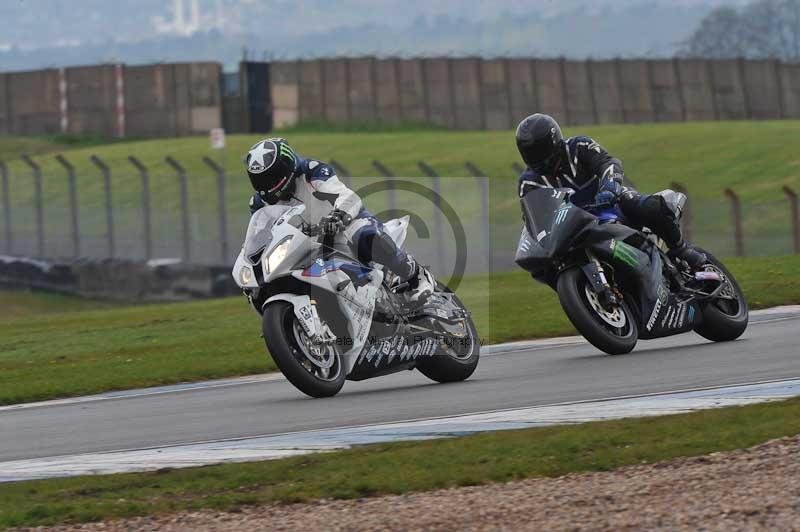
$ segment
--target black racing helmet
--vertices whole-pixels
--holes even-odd
[[[269,138],[258,142],[250,148],[246,157],[247,173],[253,188],[266,203],[272,204],[289,199],[294,191],[297,156],[284,138]]]
[[[523,160],[529,168],[543,175],[552,175],[557,169],[560,163],[563,152],[564,139],[559,124],[549,115],[537,113],[529,116],[520,122],[516,130],[516,144]]]

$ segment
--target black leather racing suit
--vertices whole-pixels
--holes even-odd
[[[599,143],[587,136],[576,136],[565,140],[560,164],[555,172],[548,176],[540,174],[528,168],[521,174],[519,181],[519,192],[520,198],[532,188],[572,188],[575,192],[570,201],[580,207],[594,203],[598,192],[614,184],[609,181],[615,181],[622,185],[624,177],[623,166],[619,159],[612,157]],[[624,216],[624,222],[633,227],[640,228],[645,225],[662,238],[670,248],[677,248],[683,245],[681,230],[674,214],[660,195],[642,195],[632,188],[622,186],[618,204]]]

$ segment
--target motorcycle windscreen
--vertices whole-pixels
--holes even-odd
[[[590,223],[596,223],[596,217],[568,202],[568,191],[563,189],[533,189],[523,196],[520,201],[527,230],[533,241],[537,243],[543,255],[548,258],[557,257],[567,249],[581,230]]]
[[[283,205],[265,206],[255,212],[251,217],[248,227],[243,248],[245,256],[251,259],[252,262],[257,262],[257,258],[253,259],[254,256],[258,255],[271,244],[273,236],[272,231],[273,225],[282,214],[291,207]]]

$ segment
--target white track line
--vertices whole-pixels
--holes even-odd
[[[90,453],[0,462],[0,483],[45,478],[155,470],[166,467],[178,468],[230,462],[246,462],[281,458],[302,454],[348,448],[352,446],[372,443],[429,439],[458,436],[481,432],[578,423],[601,420],[683,413],[704,409],[772,401],[800,395],[800,379],[793,379],[624,397],[519,408],[398,422],[329,429],[321,429],[282,434],[98,453]]]

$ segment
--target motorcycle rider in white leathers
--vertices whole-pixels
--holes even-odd
[[[363,205],[359,196],[340,181],[333,167],[320,161],[298,156],[284,138],[270,138],[259,141],[251,147],[246,157],[247,173],[255,192],[250,201],[251,214],[268,204],[304,204],[306,209],[302,216],[306,223],[320,226],[323,232],[328,235],[343,234],[355,256],[363,263],[378,262],[400,278],[399,289],[404,291],[409,301],[422,302],[434,292],[435,284],[432,274],[410,255],[398,247],[389,235],[384,232],[382,224]]]

